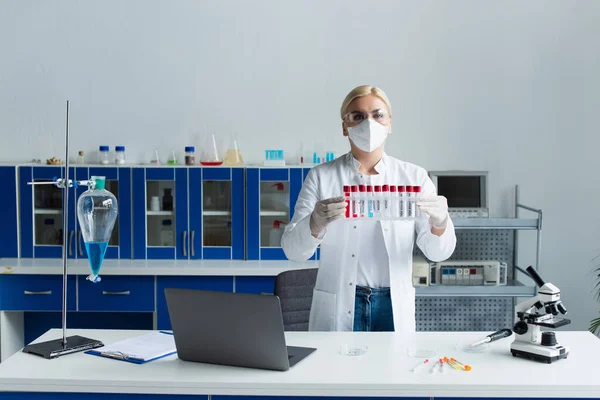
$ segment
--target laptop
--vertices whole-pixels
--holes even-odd
[[[182,360],[195,362],[284,371],[295,365],[317,349],[311,348],[286,346],[280,302],[279,297],[271,295],[261,295],[166,288],[165,293],[178,356]]]

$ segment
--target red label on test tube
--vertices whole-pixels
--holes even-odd
[[[406,186],[406,192],[412,193],[413,191],[413,186]]]
[[[390,192],[395,193],[397,192],[397,187],[395,185],[391,185],[393,186],[390,186]]]
[[[367,187],[367,192],[372,193],[373,191],[373,186],[369,185]]]
[[[421,191],[421,187],[419,186],[413,186],[413,192],[418,193],[422,192]]]
[[[375,185],[374,187],[374,191],[378,193],[381,192],[381,186],[379,185]]]
[[[366,186],[364,185],[359,185],[359,192],[366,192]]]
[[[349,199],[350,195],[350,190],[351,190],[349,185],[345,185],[344,184],[343,189],[345,200],[346,208],[345,213],[345,217],[348,218],[350,217],[350,203]]]
[[[388,192],[389,190],[389,185],[385,184],[387,185],[383,185],[382,190],[384,192]]]
[[[398,187],[398,192],[406,192],[406,186],[401,185],[399,186]]]

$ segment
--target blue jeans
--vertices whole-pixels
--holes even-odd
[[[369,288],[356,285],[356,292],[355,301],[354,324],[353,331],[394,331],[393,313],[390,292],[390,288]]]

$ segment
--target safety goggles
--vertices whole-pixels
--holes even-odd
[[[344,115],[343,121],[352,126],[356,125],[369,118],[383,125],[388,125],[391,120],[391,115],[387,110],[383,109],[378,109],[370,112],[356,111],[350,112]]]

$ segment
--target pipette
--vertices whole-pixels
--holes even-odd
[[[439,369],[441,373],[445,373],[444,365],[444,361],[441,357],[439,360]]]
[[[446,357],[444,357],[444,361],[451,367],[457,370],[459,370],[462,368],[459,366],[455,363]]]
[[[510,329],[502,329],[487,336],[483,339],[468,345],[468,348],[471,348],[487,343],[503,338],[508,337],[512,335],[512,330]]]
[[[421,362],[414,367],[409,371],[413,372],[417,372],[418,370],[429,362],[429,359],[425,359],[425,360]]]
[[[436,373],[436,371],[438,368],[439,367],[437,362],[434,362],[429,371],[429,373],[434,374]]]

